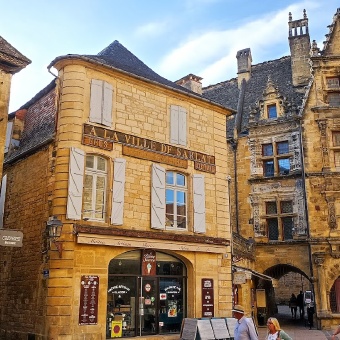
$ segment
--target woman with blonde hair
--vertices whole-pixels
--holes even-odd
[[[292,338],[285,332],[280,328],[280,325],[277,319],[272,317],[271,317],[267,320],[267,324],[268,332],[266,338],[266,340],[275,340],[279,339],[286,340],[292,340]]]

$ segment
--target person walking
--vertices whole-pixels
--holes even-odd
[[[299,309],[300,319],[303,319],[304,317],[304,297],[303,292],[301,289],[300,292],[297,296],[297,305]]]
[[[258,340],[258,336],[253,322],[251,318],[246,318],[244,314],[244,310],[243,306],[239,305],[235,305],[232,311],[233,313],[233,317],[237,319],[237,322],[235,326],[234,333],[234,340]]]
[[[312,329],[314,325],[314,316],[315,310],[313,302],[311,302],[311,303],[307,305],[307,316],[309,325],[310,329]]]
[[[297,308],[297,299],[295,295],[296,294],[292,294],[290,299],[289,302],[289,306],[291,310],[292,318],[295,318],[296,320]]]
[[[266,340],[274,340],[278,339],[287,340],[292,340],[292,339],[285,331],[281,329],[279,322],[276,318],[272,317],[271,317],[267,320],[267,324],[268,332],[266,338]]]

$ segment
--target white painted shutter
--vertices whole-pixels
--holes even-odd
[[[113,87],[110,83],[104,82],[103,95],[103,99],[102,118],[102,123],[103,125],[111,127],[112,125],[112,109],[113,91]]]
[[[68,192],[67,209],[67,213],[66,217],[69,219],[80,220],[81,218],[82,207],[83,185],[84,172],[85,160],[85,152],[82,150],[77,148],[71,147],[70,152],[69,175]]]
[[[194,208],[194,232],[199,233],[205,233],[206,231],[205,216],[205,191],[204,176],[202,175],[193,175],[193,190],[194,196],[193,194]]]
[[[9,149],[12,135],[13,122],[8,122],[7,125],[6,134],[5,147],[5,151],[3,152],[7,153]]]
[[[90,116],[89,118],[90,122],[100,123],[101,125],[102,121],[102,114],[103,92],[103,81],[94,79],[92,79],[91,84],[90,108]]]
[[[166,173],[165,169],[157,164],[153,164],[152,167],[151,200],[151,228],[158,229],[165,229],[165,210],[166,206],[165,197],[166,177]]]
[[[4,216],[5,200],[6,195],[7,179],[7,175],[4,175],[2,179],[0,195],[0,228],[3,228],[3,220]]]
[[[178,129],[179,115],[179,107],[175,105],[171,105],[170,108],[170,142],[176,144],[180,143],[179,142],[179,133]]]
[[[111,220],[111,224],[116,225],[123,225],[124,199],[125,175],[126,164],[126,160],[121,158],[117,158],[113,160],[114,164],[113,188],[112,197],[112,203]]]
[[[187,133],[186,128],[187,130],[187,115],[186,111],[183,107],[179,107],[178,124],[178,144],[185,146],[186,146],[187,142],[187,136],[186,138]]]

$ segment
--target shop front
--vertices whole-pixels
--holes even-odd
[[[179,333],[183,319],[186,315],[186,303],[187,271],[183,262],[175,257],[158,251],[148,250],[135,250],[121,254],[110,261],[108,271],[107,314],[106,338],[142,336],[171,333]]]

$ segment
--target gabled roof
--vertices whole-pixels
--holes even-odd
[[[0,35],[0,69],[2,69],[6,72],[11,73],[13,74],[18,72],[32,62],[31,61],[31,60],[26,57],[22,54],[10,44],[2,37]]]
[[[159,84],[201,99],[202,100],[211,102],[211,101],[194,92],[171,81],[159,75],[145,64],[132,53],[116,40],[96,55],[82,55],[70,54],[58,57],[53,60],[48,67],[48,69],[52,67],[58,61],[66,59],[81,59],[98,64],[99,64],[122,71],[131,75],[136,76],[148,81],[155,82]],[[213,101],[213,105],[223,106]],[[223,107],[226,109],[232,110],[227,107]]]
[[[291,103],[291,107],[299,107],[302,103],[304,91],[302,87],[294,87],[292,84],[292,79],[291,60],[290,55],[279,59],[265,62],[251,66],[251,74],[250,78],[247,82],[245,88],[244,99],[241,108],[242,120],[240,126],[241,133],[246,134],[248,130],[249,116],[257,101],[263,99],[263,93],[267,85],[269,78],[273,82],[279,93],[284,97],[287,102]],[[203,88],[203,97],[207,98],[220,104],[231,108],[237,110],[239,104],[238,101],[240,92],[237,79],[233,79]],[[233,136],[234,118],[228,122],[228,137]]]
[[[327,53],[329,49],[331,49],[332,48],[331,43],[334,39],[340,39],[340,36],[336,37],[336,32],[339,32],[335,29],[336,27],[336,25],[340,25],[340,8],[337,8],[337,10],[334,16],[333,17],[333,23],[328,26],[329,30],[329,32],[330,33],[326,34],[326,41],[325,39],[324,43],[323,52],[322,50],[321,54]]]

